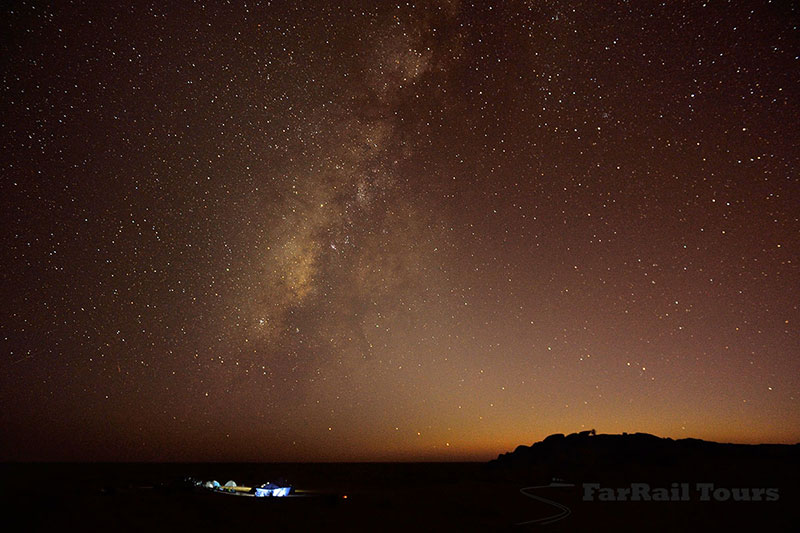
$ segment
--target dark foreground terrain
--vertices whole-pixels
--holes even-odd
[[[575,530],[588,527],[600,531],[714,531],[751,529],[793,531],[800,519],[798,480],[800,446],[749,446],[716,444],[693,440],[677,441],[639,434],[553,436],[540,443],[522,447],[489,463],[233,464],[2,464],[2,495],[7,523],[24,524],[26,532],[59,529],[91,531],[172,531],[241,528],[245,531],[261,531],[273,528],[322,531],[404,531],[411,527],[432,531]],[[297,488],[311,491],[308,496],[273,499],[240,497],[190,489],[182,482],[187,477],[251,484],[287,481]],[[549,486],[555,476],[558,484],[571,486]]]

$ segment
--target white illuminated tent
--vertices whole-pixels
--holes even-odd
[[[275,484],[271,483],[267,483],[255,488],[255,497],[284,497],[289,495],[291,491],[291,487],[281,487]]]

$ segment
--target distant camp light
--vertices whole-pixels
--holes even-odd
[[[204,482],[198,481],[196,485],[210,490],[216,492],[221,492],[243,496],[268,497],[284,497],[289,496],[292,491],[292,486],[286,486],[282,487],[273,483],[267,483],[257,487],[241,486],[231,480],[222,485],[215,481],[210,481]]]
[[[269,486],[262,487],[257,487],[255,490],[255,497],[283,497],[288,496],[291,489],[291,487],[279,487],[272,485],[273,486]]]

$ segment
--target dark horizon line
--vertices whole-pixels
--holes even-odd
[[[221,459],[213,460],[168,460],[146,459],[133,460],[115,459],[92,460],[86,459],[0,459],[0,465],[11,465],[39,464],[43,465],[76,464],[171,464],[179,465],[222,464],[291,464],[295,465],[304,464],[312,465],[333,464],[476,464],[487,463],[500,455],[515,451],[508,450],[495,453],[488,459],[454,459],[450,460],[443,458],[427,459],[423,457],[416,458],[363,460],[228,460]],[[597,433],[592,437],[603,436],[624,436],[647,435],[661,439],[668,439],[674,441],[692,440],[725,445],[748,446],[800,446],[800,440],[793,442],[761,442],[757,443],[723,442],[690,437],[675,438],[671,437],[664,437],[644,432],[624,432],[622,433]],[[568,433],[555,433],[547,436],[558,435],[566,436],[585,434],[589,431]],[[521,444],[517,446],[531,446],[545,439],[528,444]]]

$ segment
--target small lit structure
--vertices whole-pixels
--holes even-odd
[[[284,497],[289,496],[292,491],[292,486],[282,486],[272,483],[263,484],[257,487],[252,487],[239,485],[231,480],[222,485],[217,480],[203,482],[198,480],[196,486],[204,488],[213,492],[224,493],[242,496],[259,497]]]
[[[268,483],[255,488],[255,493],[254,493],[256,497],[283,497],[288,496],[291,491],[291,487],[281,487],[272,483]]]

